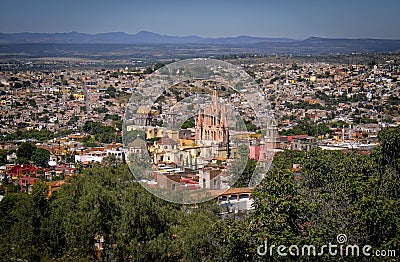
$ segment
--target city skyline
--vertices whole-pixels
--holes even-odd
[[[5,0],[2,4],[3,13],[0,19],[0,32],[7,33],[27,32],[42,33],[58,33],[75,31],[92,34],[107,32],[124,32],[130,34],[134,34],[140,31],[149,31],[161,34],[181,36],[197,35],[203,37],[233,37],[243,35],[266,37],[286,37],[296,39],[304,39],[311,36],[335,38],[367,38],[400,39],[400,33],[398,26],[400,19],[395,12],[400,6],[398,1],[373,2],[366,4],[362,1],[357,0],[349,1],[293,1],[289,0],[279,1],[253,1],[249,2],[233,1],[228,3],[206,1],[198,2],[170,1],[154,1],[150,4],[145,2],[127,1],[112,2],[108,1],[47,1],[29,1],[23,0],[13,1]]]

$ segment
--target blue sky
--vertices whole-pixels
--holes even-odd
[[[396,0],[367,1],[355,0],[263,0],[230,0],[226,1],[218,0],[211,1],[207,0],[190,1],[168,0],[145,0],[139,1],[131,0],[2,0],[0,4],[0,32],[6,33],[17,32],[44,32],[48,33],[76,31],[86,33],[117,32],[135,33],[142,30],[171,35],[193,35],[215,37],[244,35],[274,37],[287,37],[302,39],[312,36],[327,37],[368,38],[387,38],[400,39],[400,1]]]

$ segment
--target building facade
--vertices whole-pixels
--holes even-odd
[[[229,157],[228,154],[229,136],[227,120],[226,115],[226,106],[221,104],[218,98],[217,91],[214,90],[210,106],[199,112],[196,120],[195,133],[195,144],[203,146],[202,151],[202,157],[215,157],[224,158]]]

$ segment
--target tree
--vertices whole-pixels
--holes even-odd
[[[248,160],[244,169],[242,173],[238,179],[235,183],[233,187],[248,187],[249,185],[250,180],[253,175],[255,169],[257,164],[257,161],[253,159],[248,159]]]
[[[195,122],[193,117],[192,117],[188,119],[182,124],[181,129],[183,129],[194,128],[195,126]]]
[[[36,149],[36,147],[33,143],[27,142],[23,142],[18,148],[16,154],[19,160],[20,159],[24,159],[24,161],[29,162],[27,161],[31,160],[32,155]]]
[[[82,126],[83,131],[88,133],[94,136],[95,141],[97,141],[101,143],[110,143],[114,141],[118,138],[119,141],[121,138],[116,136],[116,131],[113,127],[109,126],[104,126],[100,123],[91,121],[86,121],[83,127]]]
[[[90,136],[85,136],[82,140],[82,145],[85,147],[94,147],[98,146],[98,144],[95,139],[94,136],[88,135]]]
[[[79,120],[79,117],[75,115],[73,115],[66,124],[69,126],[75,125]]]
[[[50,200],[50,213],[46,222],[42,227],[47,234],[46,250],[52,259],[61,259],[65,258],[81,261],[95,256],[94,247],[96,236],[102,236],[105,240],[102,252],[102,258],[106,261],[124,261],[131,257],[138,261],[192,261],[201,258],[207,259],[215,253],[211,241],[212,224],[217,219],[216,215],[218,211],[214,202],[204,203],[194,206],[183,206],[164,201],[149,193],[137,183],[132,181],[132,177],[126,165],[118,165],[113,167],[96,165],[92,168],[83,170],[84,175],[75,178],[70,184],[66,184]],[[34,196],[41,196],[39,186]]]
[[[36,234],[38,229],[35,221],[36,211],[33,203],[33,199],[31,195],[20,193],[12,193],[6,195],[4,199],[0,203],[0,209],[1,213],[0,220],[0,257],[5,261],[20,260],[39,261],[42,256],[44,259],[44,255],[40,250],[40,246],[41,242]]]
[[[370,245],[376,248],[385,248],[398,249],[400,237],[398,230],[400,216],[398,190],[400,183],[395,170],[383,162],[382,149],[379,148],[369,155],[361,155],[357,153],[349,153],[325,151],[314,149],[307,153],[301,164],[301,172],[303,177],[301,181],[301,187],[306,198],[309,211],[306,216],[309,222],[308,241],[313,241],[317,244],[322,244],[331,241],[340,233],[346,234],[349,238],[348,242],[363,245]],[[389,159],[394,155],[388,155]]]
[[[400,127],[394,127],[396,128],[391,128],[385,129],[380,132],[378,137],[379,139],[382,157],[382,164],[390,165],[392,167],[396,169],[397,173],[398,173],[400,166]]]
[[[147,67],[144,72],[144,74],[149,74],[153,73],[153,69],[151,67]]]
[[[158,62],[154,65],[154,71],[155,71],[165,66],[165,64]]]
[[[31,159],[35,164],[36,165],[40,167],[48,167],[48,163],[50,159],[50,153],[48,150],[41,148],[37,148],[33,153]]]
[[[116,90],[116,88],[110,85],[107,89],[106,92],[111,98],[115,98]]]
[[[215,260],[230,261],[257,261],[262,259],[257,253],[257,247],[262,244],[267,240],[269,245],[290,244],[300,244],[303,240],[303,234],[306,233],[306,221],[304,216],[307,212],[306,203],[304,198],[298,190],[295,178],[295,174],[291,171],[290,158],[286,159],[285,157],[290,156],[297,158],[297,155],[291,155],[291,152],[287,151],[278,155],[274,160],[272,169],[267,173],[265,178],[252,194],[255,209],[250,215],[241,219],[233,218],[217,222],[213,227],[213,238],[212,242],[217,250]],[[274,261],[278,257],[272,257],[270,261]]]
[[[303,236],[307,231],[305,215],[307,210],[304,198],[300,193],[296,185],[295,176],[293,171],[275,166],[271,171],[267,173],[266,177],[254,193],[253,192],[255,210],[250,216],[249,220],[253,227],[253,233],[254,245],[258,245],[263,244],[266,239],[269,245],[279,245],[284,243],[299,244],[303,242]]]
[[[246,130],[250,132],[254,132],[258,130],[259,128],[250,121],[246,120],[245,119],[246,129]]]
[[[3,165],[7,163],[7,151],[5,150],[0,150],[0,165]]]
[[[332,133],[332,132],[329,128],[325,123],[313,124],[312,124],[307,121],[300,121],[298,124],[290,129],[281,131],[280,134],[289,136],[292,135],[307,134],[311,136],[315,136],[324,135]]]
[[[230,172],[231,172],[230,180],[230,184],[234,185],[236,182],[240,177],[248,162],[249,158],[248,158],[250,150],[248,146],[244,144],[242,144],[238,146],[237,151],[238,155],[237,158],[232,161],[231,168]]]

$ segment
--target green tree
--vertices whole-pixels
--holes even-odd
[[[151,67],[147,67],[144,72],[144,74],[149,74],[153,73],[153,69]]]
[[[182,124],[181,128],[183,129],[194,128],[195,126],[195,122],[193,117],[188,119]]]
[[[7,151],[3,149],[4,150],[0,150],[0,165],[3,165],[7,163]]]
[[[137,183],[132,181],[132,177],[126,165],[118,165],[114,167],[95,165],[94,168],[83,170],[84,175],[76,178],[69,184],[64,185],[56,195],[50,201],[50,214],[45,226],[48,230],[47,248],[51,258],[87,259],[94,256],[94,246],[96,236],[102,236],[105,240],[101,258],[107,261],[122,261],[132,258],[136,261],[174,261],[179,260],[190,261],[202,257],[206,258],[213,254],[210,235],[212,222],[217,219],[215,202],[207,203],[196,206],[183,206],[166,202],[149,193]]]
[[[308,236],[308,242],[312,241],[319,245],[333,240],[338,234],[343,233],[349,237],[349,242],[374,246],[374,248],[398,248],[400,236],[398,232],[398,227],[400,216],[398,190],[400,185],[399,180],[394,169],[388,166],[382,165],[383,156],[380,147],[370,155],[361,155],[357,153],[348,153],[325,151],[314,149],[306,154],[301,167],[301,172],[304,177],[301,182],[303,193],[306,197],[309,210],[307,217],[309,221]]]
[[[382,164],[388,165],[395,168],[397,174],[400,169],[400,127],[396,127],[394,128],[389,128],[385,129],[380,132],[378,137],[379,139],[382,157]]]
[[[257,190],[253,193],[255,210],[250,216],[249,220],[254,226],[253,240],[254,245],[258,245],[263,244],[266,239],[269,245],[279,245],[283,243],[301,244],[303,240],[303,235],[307,233],[306,228],[306,220],[304,215],[306,214],[306,204],[304,198],[300,193],[296,185],[295,176],[293,172],[289,169],[285,169],[275,166],[267,175]]]
[[[40,167],[48,167],[48,163],[50,159],[50,153],[48,150],[41,148],[36,148],[33,153],[31,159],[35,164],[36,165]]]
[[[242,173],[238,179],[235,183],[233,187],[248,187],[249,185],[250,180],[253,175],[255,169],[257,164],[257,161],[253,159],[248,159],[248,160],[244,169]]]
[[[36,147],[33,143],[27,142],[23,142],[18,148],[16,154],[18,158],[18,160],[23,160],[23,162],[27,162],[30,160],[31,160],[32,155],[36,149]]]
[[[155,71],[165,66],[165,64],[158,62],[154,65],[154,71]]]
[[[6,261],[18,260],[39,261],[41,257],[44,257],[40,250],[40,241],[38,241],[37,233],[39,229],[35,220],[37,212],[34,205],[32,196],[24,193],[12,193],[6,195],[4,199],[0,203],[0,210],[2,215],[0,217],[0,254],[1,260]]]
[[[118,91],[114,88],[116,87],[110,86],[108,88],[107,86],[106,95],[107,93],[110,97],[115,98],[115,93]]]

